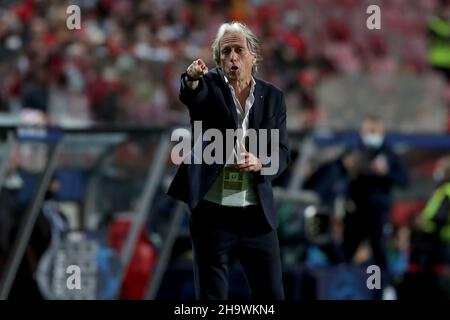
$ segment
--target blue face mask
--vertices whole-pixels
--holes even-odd
[[[381,147],[384,141],[384,136],[376,133],[369,133],[371,134],[366,134],[362,135],[362,140],[365,146],[371,148],[377,148]]]

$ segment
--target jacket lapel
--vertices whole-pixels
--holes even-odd
[[[233,99],[231,91],[223,73],[222,69],[218,67],[217,69],[216,67],[217,74],[219,75],[220,81],[219,79],[220,84],[219,86],[221,90],[222,94],[224,98],[224,104],[226,108],[230,113],[232,116],[235,129],[238,127],[238,119],[237,115],[236,106]]]
[[[256,82],[255,86],[254,95],[255,98],[254,103],[250,111],[249,127],[251,128],[258,129],[262,119],[263,114],[262,110],[263,106],[263,100],[264,98],[263,93],[263,89],[261,81],[255,78],[255,82]]]
[[[238,119],[237,115],[236,106],[230,89],[228,86],[228,84],[225,84],[222,88],[223,95],[225,99],[225,104],[232,116],[235,127],[235,130],[238,126]]]

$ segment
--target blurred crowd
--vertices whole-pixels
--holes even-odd
[[[25,109],[40,110],[50,124],[71,125],[95,123],[110,123],[144,125],[169,125],[186,123],[188,118],[177,97],[179,75],[193,59],[200,57],[206,61],[209,67],[214,67],[210,47],[218,26],[224,21],[237,20],[245,22],[260,37],[263,48],[263,61],[258,76],[274,83],[285,91],[288,108],[294,110],[296,119],[290,127],[303,129],[311,126],[320,115],[315,89],[322,80],[337,74],[425,74],[434,68],[445,72],[450,69],[450,62],[431,58],[429,39],[432,18],[436,12],[445,24],[450,15],[449,1],[433,0],[394,0],[390,1],[330,0],[283,0],[279,1],[255,0],[186,0],[103,0],[53,1],[25,0],[20,1],[3,1],[0,13],[0,111],[18,114]],[[382,16],[382,30],[369,30],[366,26],[367,15],[366,8],[371,4],[380,4]],[[81,8],[81,30],[68,30],[66,20],[69,16],[65,9],[74,3]],[[440,24],[436,29],[443,30],[444,41],[447,29]]]
[[[286,96],[289,129],[310,130],[324,115],[318,93],[320,85],[331,78],[350,76],[360,82],[361,76],[410,75],[418,78],[435,77],[443,81],[441,99],[450,111],[450,0],[280,0],[276,1],[260,0],[24,0],[20,1],[1,1],[0,9],[0,120],[11,114],[27,121],[38,121],[52,125],[71,126],[111,123],[119,125],[150,126],[184,125],[189,121],[186,109],[178,100],[179,76],[193,60],[201,57],[210,68],[214,67],[211,45],[219,25],[226,21],[237,20],[245,22],[261,39],[263,60],[256,77],[270,81],[282,89]],[[395,231],[384,228],[391,219],[391,190],[395,184],[404,185],[407,178],[394,179],[401,171],[396,160],[375,135],[378,121],[373,119],[367,146],[362,139],[356,154],[365,165],[347,165],[351,158],[344,156],[306,171],[306,187],[319,193],[322,202],[334,207],[337,196],[348,196],[348,189],[354,193],[345,201],[346,220],[341,221],[339,233],[337,244],[343,241],[343,253],[330,241],[321,247],[332,263],[364,260],[364,250],[355,251],[364,237],[368,238],[377,264],[392,271],[388,282],[395,283],[396,269],[404,273],[412,266],[414,270],[426,270],[445,264],[448,276],[450,228],[447,217],[450,200],[450,166],[448,160],[435,166],[442,171],[433,197],[425,184],[415,182],[421,189],[421,197],[431,196],[425,210],[416,210],[415,215],[420,221],[409,221]],[[143,158],[149,145],[128,143],[119,148],[116,167],[138,168],[134,160]],[[367,7],[377,3],[381,9],[381,30],[370,30],[366,27]],[[66,24],[68,6],[74,4],[81,8],[81,30],[69,30]],[[22,187],[15,174],[7,177],[2,193],[15,191]],[[35,149],[26,149],[30,162],[37,166],[39,156]],[[9,242],[5,231],[0,233],[0,252]],[[415,291],[431,292],[429,287],[406,287],[403,292]],[[331,98],[344,101],[343,96],[354,92],[339,92]],[[423,230],[417,235],[410,235],[416,222]],[[284,224],[298,234],[292,221],[286,218]],[[372,213],[368,208],[377,208],[377,213],[357,216],[355,212]],[[3,202],[12,200],[11,194],[1,195]],[[386,95],[395,96],[388,82]],[[285,207],[280,209],[282,218],[290,212]],[[431,283],[437,278],[424,278],[424,284]],[[427,180],[431,180],[431,165],[426,173]],[[406,119],[405,110],[397,110],[399,115]],[[76,157],[71,154],[68,162],[76,163]],[[13,159],[15,168],[20,167],[18,159]],[[285,235],[285,241],[299,243]],[[426,116],[425,112],[407,119]],[[433,104],[435,100],[425,99],[425,103]],[[338,110],[339,118],[344,118],[343,112]],[[327,208],[327,215],[336,208]],[[0,224],[6,230],[6,220]],[[386,250],[394,246],[398,251]],[[143,175],[138,170],[134,177]]]

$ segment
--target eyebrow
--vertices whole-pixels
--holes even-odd
[[[227,49],[231,47],[240,48],[246,48],[242,45],[238,44],[239,45],[225,45],[220,49],[222,50]]]

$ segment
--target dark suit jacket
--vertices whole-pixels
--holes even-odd
[[[255,100],[249,115],[249,127],[256,129],[279,129],[279,142],[278,147],[279,151],[270,157],[278,155],[279,169],[274,175],[263,175],[259,172],[255,174],[256,188],[264,212],[268,222],[272,228],[276,228],[278,224],[278,216],[275,209],[272,188],[272,181],[286,169],[289,157],[288,142],[288,136],[286,126],[286,109],[284,97],[282,91],[269,83],[255,78],[256,83],[254,92]],[[225,81],[221,68],[214,68],[202,77],[196,90],[192,90],[186,86],[182,74],[179,97],[189,110],[191,123],[201,120],[203,131],[212,128],[219,129],[225,135],[225,129],[237,129],[237,114],[231,91]],[[188,203],[190,210],[194,209],[203,198],[212,185],[225,164],[195,164],[190,164],[181,163],[168,191],[168,195]],[[268,134],[267,149],[270,153],[270,134]],[[203,149],[207,143],[203,143]]]
[[[408,186],[409,182],[409,174],[407,168],[389,144],[385,142],[380,148],[372,149],[365,147],[359,138],[357,145],[347,152],[355,152],[359,153],[361,158],[365,160],[367,164],[363,165],[363,169],[355,178],[350,181],[349,185],[348,196],[355,202],[357,210],[365,213],[378,215],[385,214],[388,219],[392,207],[393,199],[393,188],[397,186],[404,188]],[[389,169],[386,175],[378,175],[366,167],[378,156],[384,156],[387,162]]]

